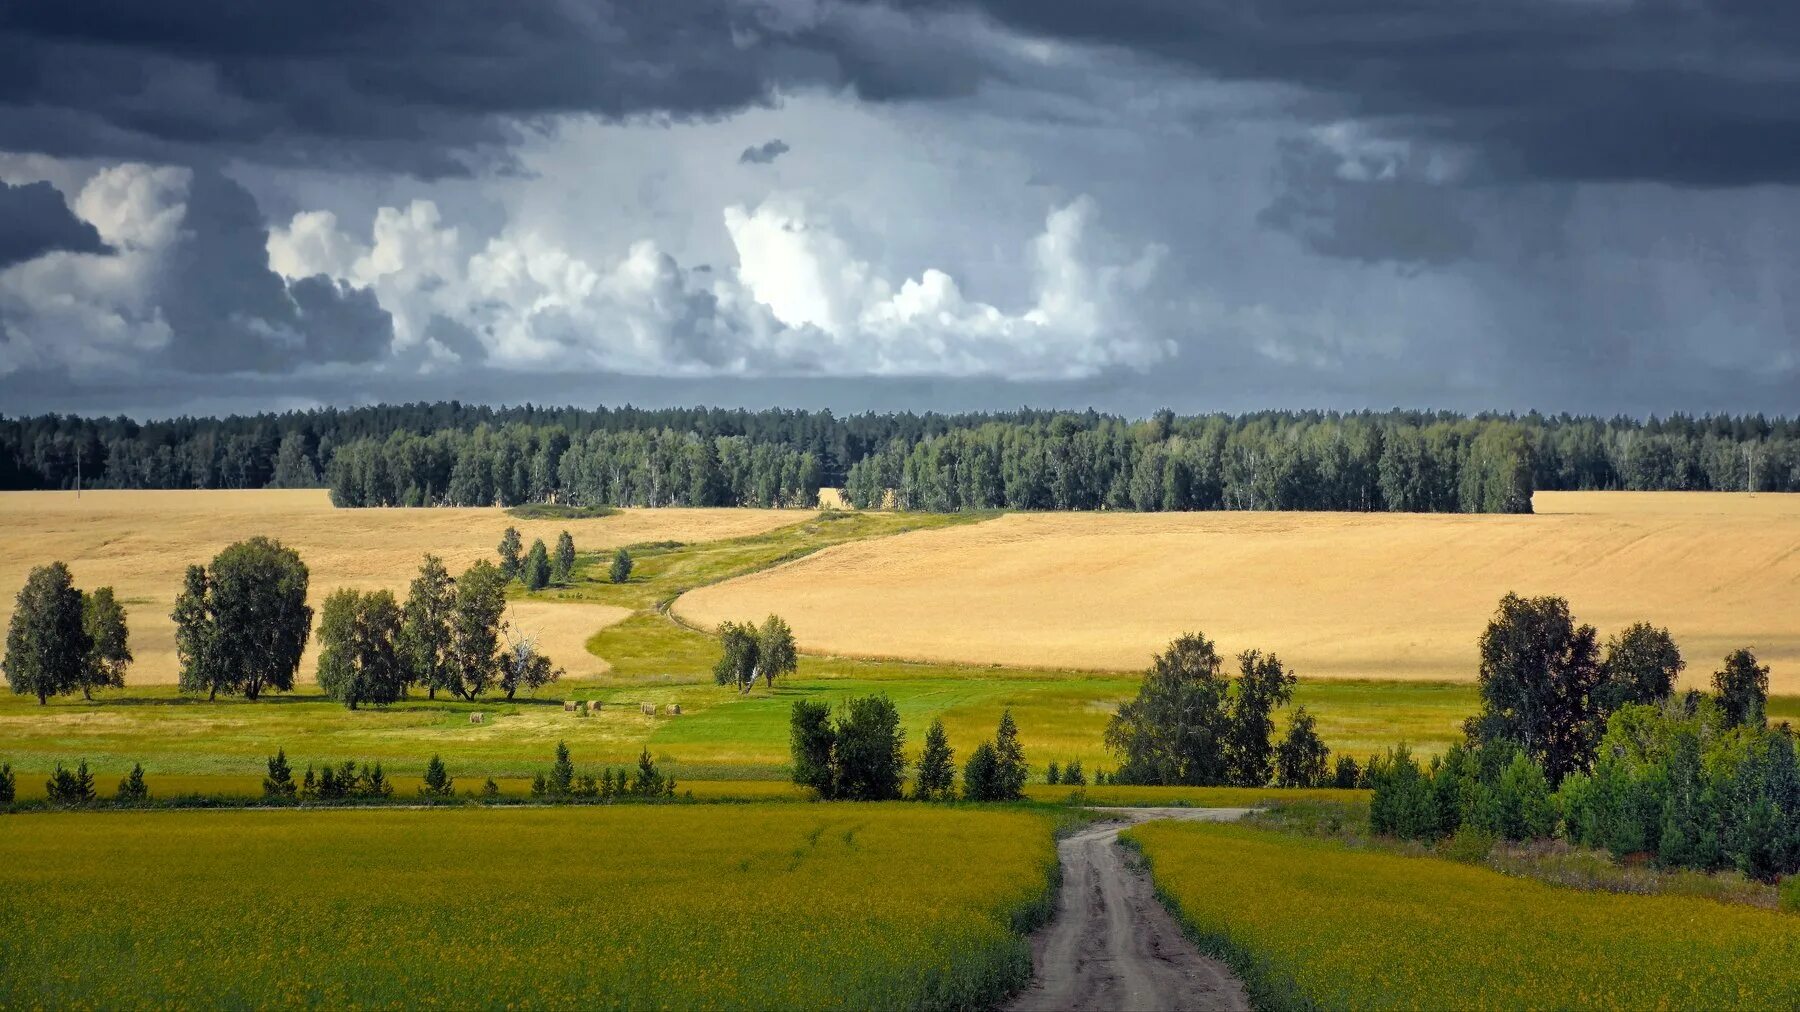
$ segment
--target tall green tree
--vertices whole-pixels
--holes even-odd
[[[1236,681],[1232,698],[1226,748],[1229,782],[1237,786],[1260,787],[1268,783],[1273,771],[1274,731],[1273,710],[1291,700],[1296,678],[1274,655],[1251,650],[1239,654],[1240,676]]]
[[[1592,694],[1596,719],[1603,723],[1605,716],[1628,704],[1653,704],[1670,696],[1686,663],[1667,628],[1657,628],[1646,622],[1638,622],[1608,640],[1601,666],[1601,681]]]
[[[542,539],[535,539],[526,556],[521,569],[521,580],[529,591],[540,590],[549,585],[552,575],[552,567],[548,552]]]
[[[1155,658],[1134,699],[1122,704],[1106,726],[1105,744],[1120,757],[1121,764],[1115,775],[1120,783],[1211,785],[1222,784],[1227,770],[1226,745],[1229,728],[1227,709],[1228,683],[1220,676],[1221,660],[1212,642],[1201,634],[1188,634],[1179,638]]]
[[[498,678],[500,673],[500,626],[505,607],[505,578],[498,568],[484,560],[474,563],[456,582],[456,602],[451,624],[451,637],[448,661],[452,688],[459,695],[472,701]]]
[[[953,797],[955,771],[953,763],[953,754],[941,719],[934,718],[925,735],[923,750],[917,767],[912,796],[918,800],[932,800]]]
[[[780,616],[770,614],[757,633],[757,652],[756,669],[763,679],[766,686],[772,687],[776,677],[797,672],[798,658],[797,646],[792,630]]]
[[[426,554],[417,577],[412,580],[403,610],[399,646],[407,668],[408,682],[425,686],[431,699],[440,688],[454,692],[460,687],[452,661],[453,633],[457,599],[455,583],[441,560],[434,555]]]
[[[626,549],[622,547],[616,551],[609,568],[609,577],[611,582],[615,584],[622,584],[628,582],[634,565],[632,558]]]
[[[298,553],[267,537],[255,537],[226,547],[206,569],[191,567],[172,616],[177,624],[177,644],[182,663],[181,687],[186,691],[207,691],[211,699],[221,691],[255,700],[266,690],[290,691],[311,629],[313,610],[305,603],[309,574]]]
[[[1304,706],[1297,706],[1289,717],[1289,730],[1275,750],[1275,781],[1278,786],[1286,788],[1307,788],[1321,786],[1326,782],[1329,751],[1317,734],[1315,719]]]
[[[721,655],[714,667],[716,684],[732,686],[747,693],[754,682],[758,665],[760,644],[758,632],[754,624],[726,621],[719,626],[717,631],[721,644]]]
[[[83,597],[83,623],[92,643],[82,675],[82,689],[85,697],[90,698],[92,689],[107,687],[123,687],[125,672],[134,659],[128,644],[127,615],[110,586],[100,588]]]
[[[982,802],[1001,800],[1002,789],[998,779],[998,758],[993,742],[983,741],[972,751],[963,771],[963,796],[966,800]]]
[[[994,795],[990,800],[1010,801],[1023,799],[1023,789],[1029,778],[1029,768],[1026,762],[1022,745],[1019,739],[1017,727],[1009,708],[1004,710],[997,726],[994,742],[995,766],[993,781]]]
[[[1720,708],[1728,726],[1744,726],[1761,727],[1765,721],[1770,669],[1767,665],[1758,665],[1753,653],[1747,649],[1740,649],[1727,656],[1721,669],[1714,673],[1712,683],[1718,695]]]
[[[503,534],[502,539],[498,546],[499,568],[508,583],[520,575],[523,559],[523,546],[521,537],[516,528],[508,527]]]
[[[795,702],[790,715],[790,745],[792,761],[792,779],[795,784],[812,789],[820,799],[829,800],[835,796],[834,748],[836,743],[836,732],[831,723],[829,704],[802,699]]]
[[[1477,742],[1507,741],[1516,744],[1540,764],[1553,787],[1569,774],[1586,768],[1592,759],[1595,730],[1593,694],[1601,679],[1596,631],[1589,625],[1575,625],[1565,599],[1553,597],[1523,598],[1510,592],[1501,600],[1497,613],[1481,636],[1479,686],[1483,711],[1465,724],[1470,737]]]
[[[571,579],[576,561],[576,551],[570,531],[564,530],[559,535],[554,555],[553,578],[558,583],[566,583]]]
[[[392,594],[384,589],[367,593],[347,588],[334,591],[324,602],[319,632],[321,648],[316,677],[322,690],[354,711],[363,703],[385,705],[403,698],[409,670],[400,648],[401,612]]]
[[[839,718],[833,750],[837,798],[870,801],[901,799],[905,765],[903,748],[905,738],[895,706],[885,693],[847,700],[844,716]]]
[[[35,695],[42,706],[49,697],[80,688],[93,642],[84,625],[82,593],[73,586],[72,576],[66,564],[55,562],[32,570],[18,595],[8,631],[6,655],[1,663],[13,694]]]

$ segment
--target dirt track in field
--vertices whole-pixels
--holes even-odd
[[[1128,864],[1117,834],[1128,825],[1156,818],[1227,822],[1241,817],[1247,809],[1121,808],[1104,810],[1119,819],[1097,824],[1058,842],[1063,878],[1054,919],[1033,937],[1034,982],[1007,1007],[1018,1012],[1042,1010],[1248,1010],[1249,1002],[1242,983],[1225,964],[1201,954],[1156,897],[1148,875]]]

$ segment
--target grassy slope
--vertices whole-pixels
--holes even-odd
[[[1028,942],[1013,930],[1016,917],[1043,908],[1054,854],[1051,817],[1028,812],[912,806],[745,805],[431,811],[294,811],[49,814],[8,820],[0,851],[0,1007],[366,1007],[373,1006],[651,1008],[986,1007],[1020,984],[1030,971]],[[943,875],[944,854],[959,855],[959,874]]]
[[[380,759],[397,775],[417,775],[434,752],[443,755],[458,777],[524,777],[547,764],[555,740],[566,737],[580,765],[624,764],[646,747],[684,779],[779,777],[787,758],[787,715],[795,698],[839,699],[880,690],[894,698],[915,749],[932,717],[942,717],[960,756],[990,733],[1002,709],[1012,708],[1034,764],[1081,759],[1090,771],[1112,763],[1100,741],[1112,705],[1134,692],[1136,677],[1065,670],[972,666],[805,656],[798,676],[743,696],[711,684],[716,640],[672,620],[663,609],[688,589],[804,556],[827,546],[907,531],[980,521],[982,516],[824,513],[763,534],[690,545],[638,545],[631,581],[617,586],[605,580],[611,552],[583,553],[570,583],[520,598],[601,603],[633,609],[633,616],[592,636],[587,647],[613,666],[604,678],[556,685],[511,703],[411,700],[391,707],[351,713],[308,689],[251,703],[183,698],[171,687],[133,687],[89,701],[64,697],[41,709],[28,697],[0,696],[0,755],[34,781],[58,762],[87,757],[107,787],[136,760],[153,776],[257,778],[264,757],[283,746],[297,763]],[[1472,684],[1313,681],[1302,683],[1296,697],[1319,717],[1319,732],[1331,746],[1359,757],[1403,739],[1426,752],[1442,750],[1477,703]],[[579,718],[561,711],[564,697],[609,703],[598,718]],[[1800,718],[1800,699],[1786,698],[1770,707],[1776,720]],[[654,718],[638,712],[643,701],[665,708]],[[468,713],[487,713],[484,725],[470,725]],[[671,702],[683,706],[680,718],[666,714]]]
[[[1800,979],[1791,971],[1800,957],[1800,917],[1702,899],[1591,893],[1559,888],[1445,860],[1348,850],[1336,844],[1235,826],[1153,823],[1128,832],[1149,858],[1158,887],[1173,899],[1196,936],[1248,969],[1263,1008],[1310,1004],[1323,1008],[1790,1008],[1800,1001]]]

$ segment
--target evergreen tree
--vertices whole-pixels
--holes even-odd
[[[553,576],[556,583],[568,583],[572,576],[576,562],[576,553],[574,543],[569,531],[565,530],[559,534],[554,556]]]
[[[439,755],[434,754],[429,762],[423,778],[423,784],[419,791],[421,797],[432,798],[450,797],[454,790],[454,780],[448,775],[446,766]]]
[[[1080,760],[1072,760],[1067,763],[1062,772],[1062,781],[1065,785],[1080,786],[1085,786],[1087,782]]]
[[[92,803],[96,798],[94,779],[83,758],[75,771],[71,772],[58,762],[51,777],[46,783],[46,796],[52,804],[69,806]]]
[[[1023,789],[1029,778],[1029,770],[1025,760],[1016,725],[1009,710],[1005,709],[1000,719],[994,740],[995,760],[993,784],[994,796],[988,800],[1010,801],[1023,799]]]
[[[508,527],[505,531],[498,547],[499,571],[508,583],[520,574],[523,558],[522,538],[516,528]]]
[[[528,591],[538,591],[549,585],[552,575],[552,566],[545,544],[541,539],[535,539],[522,565],[521,578]]]
[[[1047,767],[1045,779],[1047,785],[1055,786],[1060,784],[1061,776],[1061,770],[1059,764],[1053,761]]]
[[[409,669],[400,649],[401,612],[391,593],[383,589],[366,593],[345,587],[330,594],[324,603],[319,631],[321,647],[316,677],[321,690],[354,711],[362,703],[385,705],[403,698]]]
[[[35,695],[42,706],[49,698],[81,687],[93,643],[84,625],[82,594],[74,587],[68,567],[59,561],[33,569],[18,595],[9,628],[5,658],[0,663],[13,694]]]
[[[263,782],[263,794],[266,799],[279,800],[293,798],[297,790],[284,749],[278,749],[278,754],[267,758],[267,774]]]
[[[92,642],[80,683],[85,697],[91,699],[91,691],[96,688],[124,686],[124,674],[134,659],[128,645],[128,634],[125,610],[117,600],[110,585],[83,596],[83,625]]]
[[[955,771],[953,763],[953,754],[941,719],[934,718],[926,733],[914,783],[913,797],[918,800],[948,799],[953,797]]]
[[[1719,704],[1728,726],[1762,726],[1765,720],[1770,668],[1765,665],[1758,665],[1754,654],[1749,649],[1740,649],[1726,656],[1723,667],[1713,675],[1712,684],[1718,695]]]
[[[9,763],[0,763],[0,809],[8,808],[14,804],[16,799],[16,777]]]
[[[1001,800],[1002,790],[998,781],[998,760],[994,745],[990,742],[985,741],[978,744],[971,754],[963,773],[963,795],[966,800],[982,802]]]
[[[622,584],[628,582],[634,564],[632,558],[625,548],[621,547],[616,551],[609,568],[609,577],[611,582],[615,584]]]
[[[555,750],[555,760],[548,778],[547,793],[555,797],[564,797],[570,795],[574,779],[574,769],[566,742],[559,740]]]
[[[407,682],[427,687],[429,698],[434,699],[439,687],[454,692],[459,688],[452,660],[453,632],[457,601],[455,584],[440,558],[426,554],[417,577],[412,580],[404,607],[398,645],[407,668]]]
[[[140,763],[134,763],[133,769],[120,783],[115,795],[115,801],[122,805],[134,805],[143,804],[149,801],[150,795]]]
[[[1277,786],[1291,788],[1309,788],[1323,785],[1326,779],[1329,756],[1328,749],[1316,733],[1314,719],[1304,706],[1298,706],[1291,715],[1288,732],[1275,751],[1275,772]]]
[[[785,621],[778,616],[771,614],[766,619],[757,635],[756,668],[763,678],[766,686],[772,687],[776,676],[794,674],[797,670],[798,654],[795,639],[791,629]]]

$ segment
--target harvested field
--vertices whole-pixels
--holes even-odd
[[[1504,592],[1565,595],[1579,618],[1607,635],[1640,618],[1670,627],[1689,661],[1688,682],[1703,685],[1726,651],[1748,645],[1771,667],[1773,692],[1800,692],[1800,494],[1539,493],[1535,516],[1276,513],[1108,514],[1011,514],[997,520],[844,545],[785,566],[691,592],[677,601],[676,613],[697,625],[780,612],[809,651],[943,661],[1118,670],[1139,669],[1175,635],[1199,629],[1231,653],[1251,646],[1275,652],[1305,677],[1468,681],[1476,676],[1476,639]]]
[[[517,526],[527,546],[536,537],[552,545],[560,530],[570,530],[581,552],[651,541],[709,541],[761,533],[806,518],[801,511],[734,509],[634,509],[595,519],[518,521],[500,509],[334,509],[323,490],[263,490],[255,491],[109,491],[0,493],[0,625],[10,620],[14,596],[32,567],[59,559],[70,564],[79,587],[114,586],[129,613],[135,663],[127,680],[134,684],[174,683],[178,669],[169,614],[187,564],[204,563],[230,542],[264,533],[298,550],[311,572],[311,597],[315,608],[336,587],[387,588],[403,595],[425,552],[439,554],[454,573],[479,558],[491,557],[506,526]],[[514,622],[539,636],[547,653],[574,676],[603,673],[605,665],[582,648],[587,637],[630,613],[625,609],[591,604],[520,602],[514,604]],[[315,660],[308,652],[300,676],[310,680]]]

